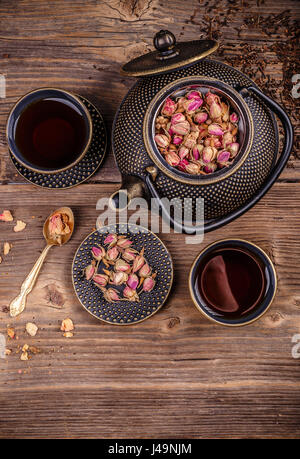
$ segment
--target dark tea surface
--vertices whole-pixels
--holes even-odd
[[[82,152],[86,144],[87,138],[86,126],[85,121],[82,115],[74,105],[56,97],[52,99],[48,98],[39,100],[26,107],[18,119],[15,131],[15,138],[16,144],[22,155],[27,162],[33,166],[48,169],[58,169],[66,167],[78,158]]]
[[[231,315],[240,316],[256,306],[264,293],[264,275],[259,263],[248,254],[243,251],[236,249],[222,249],[212,253],[203,263],[200,267],[198,279],[198,286],[202,297],[208,306],[225,315],[229,314]]]

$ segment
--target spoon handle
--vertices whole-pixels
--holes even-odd
[[[34,265],[32,269],[22,284],[21,289],[19,294],[10,304],[10,316],[15,317],[21,313],[22,313],[25,308],[27,295],[31,292],[44,261],[49,250],[53,245],[49,244],[44,249]]]

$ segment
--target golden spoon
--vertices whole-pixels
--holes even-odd
[[[49,215],[44,224],[43,231],[43,235],[47,243],[47,244],[43,251],[30,272],[24,281],[21,287],[20,293],[10,304],[10,316],[15,317],[22,313],[25,308],[27,295],[31,292],[39,273],[47,254],[49,250],[52,246],[56,245],[60,246],[68,242],[72,235],[74,227],[74,216],[72,210],[68,207],[62,207]],[[57,213],[66,214],[69,219],[68,224],[70,228],[70,233],[65,235],[60,236],[60,238],[56,238],[54,235],[49,232],[49,221],[52,216]]]

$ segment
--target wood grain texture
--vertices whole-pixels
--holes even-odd
[[[204,243],[197,245],[185,245],[185,236],[172,233],[160,235],[173,257],[175,268],[174,286],[165,307],[148,321],[129,327],[120,327],[102,323],[86,313],[76,299],[71,282],[71,263],[76,249],[81,241],[96,225],[98,199],[109,195],[119,187],[120,176],[110,153],[101,169],[88,182],[70,190],[46,190],[35,187],[18,176],[9,159],[5,138],[5,124],[9,110],[18,97],[34,88],[49,85],[63,87],[91,99],[101,110],[109,129],[119,104],[134,81],[118,75],[120,64],[151,49],[153,34],[161,28],[170,28],[181,41],[207,34],[204,14],[213,15],[209,8],[216,2],[194,1],[166,1],[85,1],[1,0],[0,5],[0,73],[7,77],[7,97],[0,100],[0,209],[10,208],[15,218],[27,222],[26,230],[17,234],[12,231],[13,223],[0,223],[0,253],[3,258],[0,268],[0,333],[5,334],[8,323],[15,327],[19,339],[7,340],[7,347],[13,351],[6,359],[0,359],[0,438],[300,438],[299,360],[292,358],[292,336],[300,332],[300,186],[300,162],[295,152],[280,179],[267,195],[249,212],[227,226],[205,236]],[[273,258],[278,275],[278,293],[270,310],[261,320],[245,328],[231,329],[214,325],[201,316],[192,303],[187,286],[189,268],[197,252],[207,244],[224,237],[240,237],[257,243]],[[282,64],[270,49],[271,44],[284,39],[280,36],[265,36],[259,27],[243,28],[244,19],[258,11],[262,18],[290,9],[291,18],[299,17],[299,4],[293,1],[259,2],[238,2],[239,14],[228,15],[228,24],[221,27],[222,50],[216,58],[228,62],[239,57],[241,44],[247,42],[256,49],[267,46],[266,57],[268,64],[265,72],[278,82],[282,80]],[[51,210],[63,205],[71,206],[75,214],[76,230],[70,242],[64,247],[51,249],[33,292],[29,296],[26,312],[13,321],[5,311],[43,247],[42,225]],[[42,351],[27,362],[21,362],[19,350],[25,343],[36,346]],[[65,339],[59,329],[61,320],[71,316],[75,325],[74,338]],[[32,338],[25,333],[25,323],[32,320],[40,327],[37,336]],[[1,247],[6,240],[12,244],[12,251],[4,258]],[[291,115],[295,102],[285,96],[284,102]],[[226,15],[232,2],[221,2]]]

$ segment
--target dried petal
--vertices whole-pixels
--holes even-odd
[[[36,324],[29,322],[26,325],[26,331],[30,336],[34,337],[36,334],[38,330],[38,328]]]
[[[13,218],[11,212],[8,210],[4,210],[0,215],[0,221],[7,222],[13,221]]]
[[[74,325],[72,320],[69,318],[67,318],[62,321],[60,330],[65,332],[72,331],[74,329]]]
[[[3,252],[5,256],[8,255],[8,254],[10,251],[12,247],[12,246],[9,242],[5,242],[3,246]]]
[[[15,233],[16,232],[20,232],[24,230],[26,226],[26,223],[20,220],[17,220],[17,222],[13,229]]]
[[[13,327],[9,327],[8,329],[7,327],[7,334],[9,338],[13,339],[15,336],[15,329]]]

